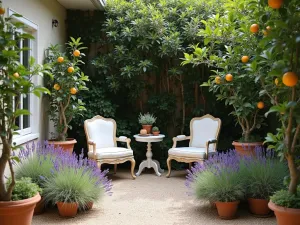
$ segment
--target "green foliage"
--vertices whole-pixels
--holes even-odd
[[[42,192],[42,190],[37,184],[32,182],[31,178],[27,177],[23,177],[21,178],[16,180],[16,183],[14,189],[12,193],[12,200],[15,201],[27,199],[35,196],[38,192]],[[9,186],[9,183],[12,181],[9,178],[7,186]]]
[[[22,17],[21,15],[15,14],[11,16],[4,18],[4,14],[0,16],[0,35],[1,39],[0,44],[0,104],[0,134],[2,151],[0,159],[2,168],[8,167],[8,163],[12,163],[11,159],[18,161],[17,157],[10,158],[13,150],[18,148],[12,145],[13,136],[18,134],[17,130],[19,129],[16,124],[16,119],[23,115],[30,115],[30,111],[21,108],[20,96],[26,96],[32,93],[37,96],[40,97],[42,93],[50,93],[48,89],[33,83],[33,76],[42,76],[45,74],[49,74],[49,65],[40,66],[36,64],[34,58],[30,58],[28,67],[21,64],[20,61],[20,55],[24,52],[30,50],[27,48],[20,48],[19,43],[26,39],[34,39],[30,34],[18,32],[18,30],[25,26],[21,23],[15,23],[13,17]],[[11,183],[6,189],[4,178],[4,170],[1,170],[0,179],[0,201],[10,201],[13,187],[14,187],[14,177],[12,177]],[[13,168],[10,171],[13,176]]]
[[[154,115],[149,113],[145,113],[145,114],[140,113],[138,120],[141,125],[153,125],[156,121],[156,117],[154,117]]]
[[[271,197],[272,202],[277,205],[280,206],[288,208],[300,209],[300,196],[298,196],[294,194],[289,193],[289,191],[287,190],[281,190],[279,191],[278,191],[272,196]],[[300,186],[298,186],[298,192],[300,192]]]
[[[283,181],[284,177],[288,174],[288,169],[286,165],[278,160],[273,158],[257,158],[253,157],[250,161],[242,161],[240,171],[241,169],[242,178],[246,192],[246,196],[250,198],[265,199],[269,199],[269,197],[277,191],[283,188]]]
[[[155,127],[152,128],[152,132],[156,132],[159,131],[159,128],[155,126]]]
[[[71,41],[67,43],[67,53],[61,53],[59,45],[52,45],[46,50],[48,51],[47,60],[51,65],[51,70],[54,79],[48,81],[47,84],[52,91],[50,98],[50,106],[49,111],[50,118],[54,123],[57,133],[56,140],[65,140],[66,138],[68,129],[72,127],[69,124],[72,119],[82,115],[82,112],[85,110],[84,103],[81,99],[77,97],[78,92],[87,90],[86,83],[90,79],[81,71],[80,66],[85,63],[80,59],[85,55],[79,52],[78,57],[73,52],[83,50],[81,39],[75,39],[71,37]],[[60,62],[58,57],[62,57]]]
[[[243,185],[241,181],[242,178],[240,173],[236,171],[230,171],[230,169],[226,169],[216,176],[216,171],[213,167],[204,171],[196,178],[195,185],[195,192],[197,198],[206,200],[214,202],[217,201],[226,202],[237,201],[243,199],[245,192]]]
[[[58,172],[56,172],[51,176],[45,180],[45,185],[44,189],[43,196],[46,202],[50,202],[55,205],[58,202],[72,203],[77,202],[80,208],[85,208],[88,202],[96,202],[101,197],[103,193],[103,189],[97,185],[99,177],[90,175],[93,172],[83,167],[77,169],[69,167],[65,167]]]

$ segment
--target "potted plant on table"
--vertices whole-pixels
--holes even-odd
[[[209,87],[209,91],[215,94],[217,100],[224,101],[225,105],[231,106],[233,110],[230,114],[236,119],[236,123],[242,128],[242,134],[240,140],[236,140],[232,143],[240,155],[249,154],[254,152],[254,147],[262,145],[262,139],[253,135],[254,131],[262,126],[264,118],[262,112],[265,105],[263,98],[260,95],[261,85],[256,82],[256,76],[253,72],[249,71],[255,54],[255,48],[257,45],[257,37],[250,32],[249,28],[244,25],[249,23],[252,9],[248,1],[231,1],[230,4],[225,4],[218,14],[203,22],[205,27],[204,29],[200,29],[198,35],[203,38],[205,47],[201,48],[198,45],[193,47],[193,53],[189,54],[185,52],[185,57],[182,64],[192,64],[195,66],[203,64],[211,68],[215,75],[210,76],[208,82],[203,83],[201,86]]]
[[[53,144],[61,147],[72,154],[74,146],[77,141],[73,138],[67,138],[67,132],[69,128],[71,128],[69,124],[74,117],[81,115],[81,112],[85,110],[84,104],[80,98],[78,98],[78,92],[88,90],[86,83],[90,79],[81,71],[80,66],[84,64],[81,58],[85,55],[79,51],[86,48],[80,46],[83,44],[80,42],[80,38],[75,39],[71,37],[71,41],[68,42],[66,47],[67,53],[61,53],[59,45],[51,46],[48,49],[47,61],[51,63],[52,71],[51,69],[54,79],[48,81],[47,84],[52,93],[49,97],[50,101],[49,115],[55,126],[57,135],[55,139],[49,141],[49,144]]]
[[[0,33],[1,38],[0,47],[1,52],[0,57],[0,134],[2,151],[0,157],[0,217],[1,225],[6,225],[19,224],[30,225],[31,223],[34,206],[41,199],[37,189],[28,195],[20,196],[21,199],[14,199],[13,195],[16,185],[20,188],[18,181],[16,181],[13,162],[18,161],[17,157],[12,155],[13,151],[19,148],[13,145],[13,136],[18,134],[17,130],[16,121],[21,116],[28,116],[31,114],[28,110],[20,108],[20,98],[24,98],[32,93],[38,97],[43,93],[50,93],[48,89],[34,84],[32,80],[34,75],[42,75],[47,72],[48,67],[46,64],[44,67],[36,64],[34,58],[30,58],[28,68],[21,64],[19,55],[27,49],[19,47],[19,43],[25,39],[34,39],[30,34],[16,32],[18,28],[23,28],[22,24],[13,22],[14,17],[21,17],[21,15],[15,14],[6,18],[0,13],[0,23],[1,28]],[[9,168],[10,174],[10,178],[7,183],[5,175],[6,168]],[[24,187],[30,185],[29,183],[20,185]],[[1,12],[5,12],[0,3]]]
[[[243,186],[241,174],[239,170],[240,168],[240,159],[234,150],[227,153],[220,153],[211,157],[202,164],[198,163],[193,167],[189,172],[187,177],[186,186],[192,189],[192,193],[196,195],[197,199],[206,200],[216,205],[219,216],[222,219],[231,219],[235,218],[239,202],[244,198],[245,191]]]
[[[248,200],[250,212],[255,216],[260,217],[267,217],[271,215],[271,211],[268,206],[268,203],[271,195],[277,191],[283,188],[283,183],[282,181],[288,173],[287,166],[278,160],[275,156],[273,151],[269,151],[265,152],[264,148],[257,147],[255,150],[255,154],[245,158],[241,160],[241,169],[242,179],[246,192],[246,196]]]
[[[63,152],[53,161],[54,169],[50,176],[44,178],[45,182],[43,193],[45,201],[57,205],[60,215],[64,217],[75,217],[78,209],[86,210],[91,208],[93,203],[99,200],[103,193],[111,191],[111,181],[107,177],[108,170],[104,171],[100,171],[95,161],[84,158],[82,153],[79,158],[75,155],[69,155],[68,152]]]
[[[265,143],[270,144],[269,148],[273,148],[281,159],[287,161],[289,171],[288,188],[277,192],[272,196],[269,206],[275,213],[279,225],[287,224],[292,225],[298,225],[300,220],[299,188],[300,172],[300,107],[300,84],[299,80],[300,70],[299,54],[300,50],[300,41],[298,29],[300,26],[299,1],[295,0],[289,1],[279,1],[277,8],[269,1],[268,5],[264,2],[260,2],[265,8],[257,7],[264,10],[259,12],[260,16],[255,18],[267,17],[267,18],[261,26],[270,26],[270,32],[259,43],[259,47],[256,58],[257,67],[252,70],[257,74],[258,80],[262,85],[262,93],[269,97],[272,106],[267,114],[275,112],[278,119],[279,125],[276,133],[268,133]]]
[[[158,127],[153,127],[152,129],[152,133],[154,136],[158,136],[160,133],[160,131]]]
[[[156,121],[156,117],[153,116],[155,115],[148,113],[150,112],[143,114],[140,113],[138,120],[141,125],[142,125],[143,129],[144,129],[148,132],[146,133],[149,134],[151,133],[152,126]]]

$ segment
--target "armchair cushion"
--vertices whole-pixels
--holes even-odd
[[[97,159],[108,159],[119,158],[133,156],[133,151],[130,149],[118,147],[108,147],[110,148],[106,148],[96,149],[96,155]],[[89,151],[88,153],[88,157],[91,158],[93,158],[93,151]]]
[[[206,153],[206,148],[188,147],[180,147],[176,148],[172,148],[168,151],[169,155],[171,155],[179,157],[188,157],[204,159],[207,158]],[[215,152],[213,151],[209,151],[209,154],[213,154]]]

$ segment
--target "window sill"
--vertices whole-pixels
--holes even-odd
[[[22,136],[18,136],[20,137],[13,138],[13,143],[14,143],[18,146],[23,144],[34,140],[39,138],[39,133],[31,133],[33,134],[29,134]]]

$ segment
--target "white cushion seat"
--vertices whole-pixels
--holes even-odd
[[[190,147],[179,147],[175,148],[172,148],[168,150],[169,155],[180,157],[185,157],[198,158],[203,159],[207,158],[206,153],[206,148]],[[209,152],[209,154],[213,154],[214,152],[213,150]]]
[[[118,147],[110,147],[106,148],[96,149],[96,155],[97,159],[110,159],[128,157],[133,156],[133,151],[130,149]],[[93,151],[89,151],[88,153],[88,157],[91,158],[93,158]]]

